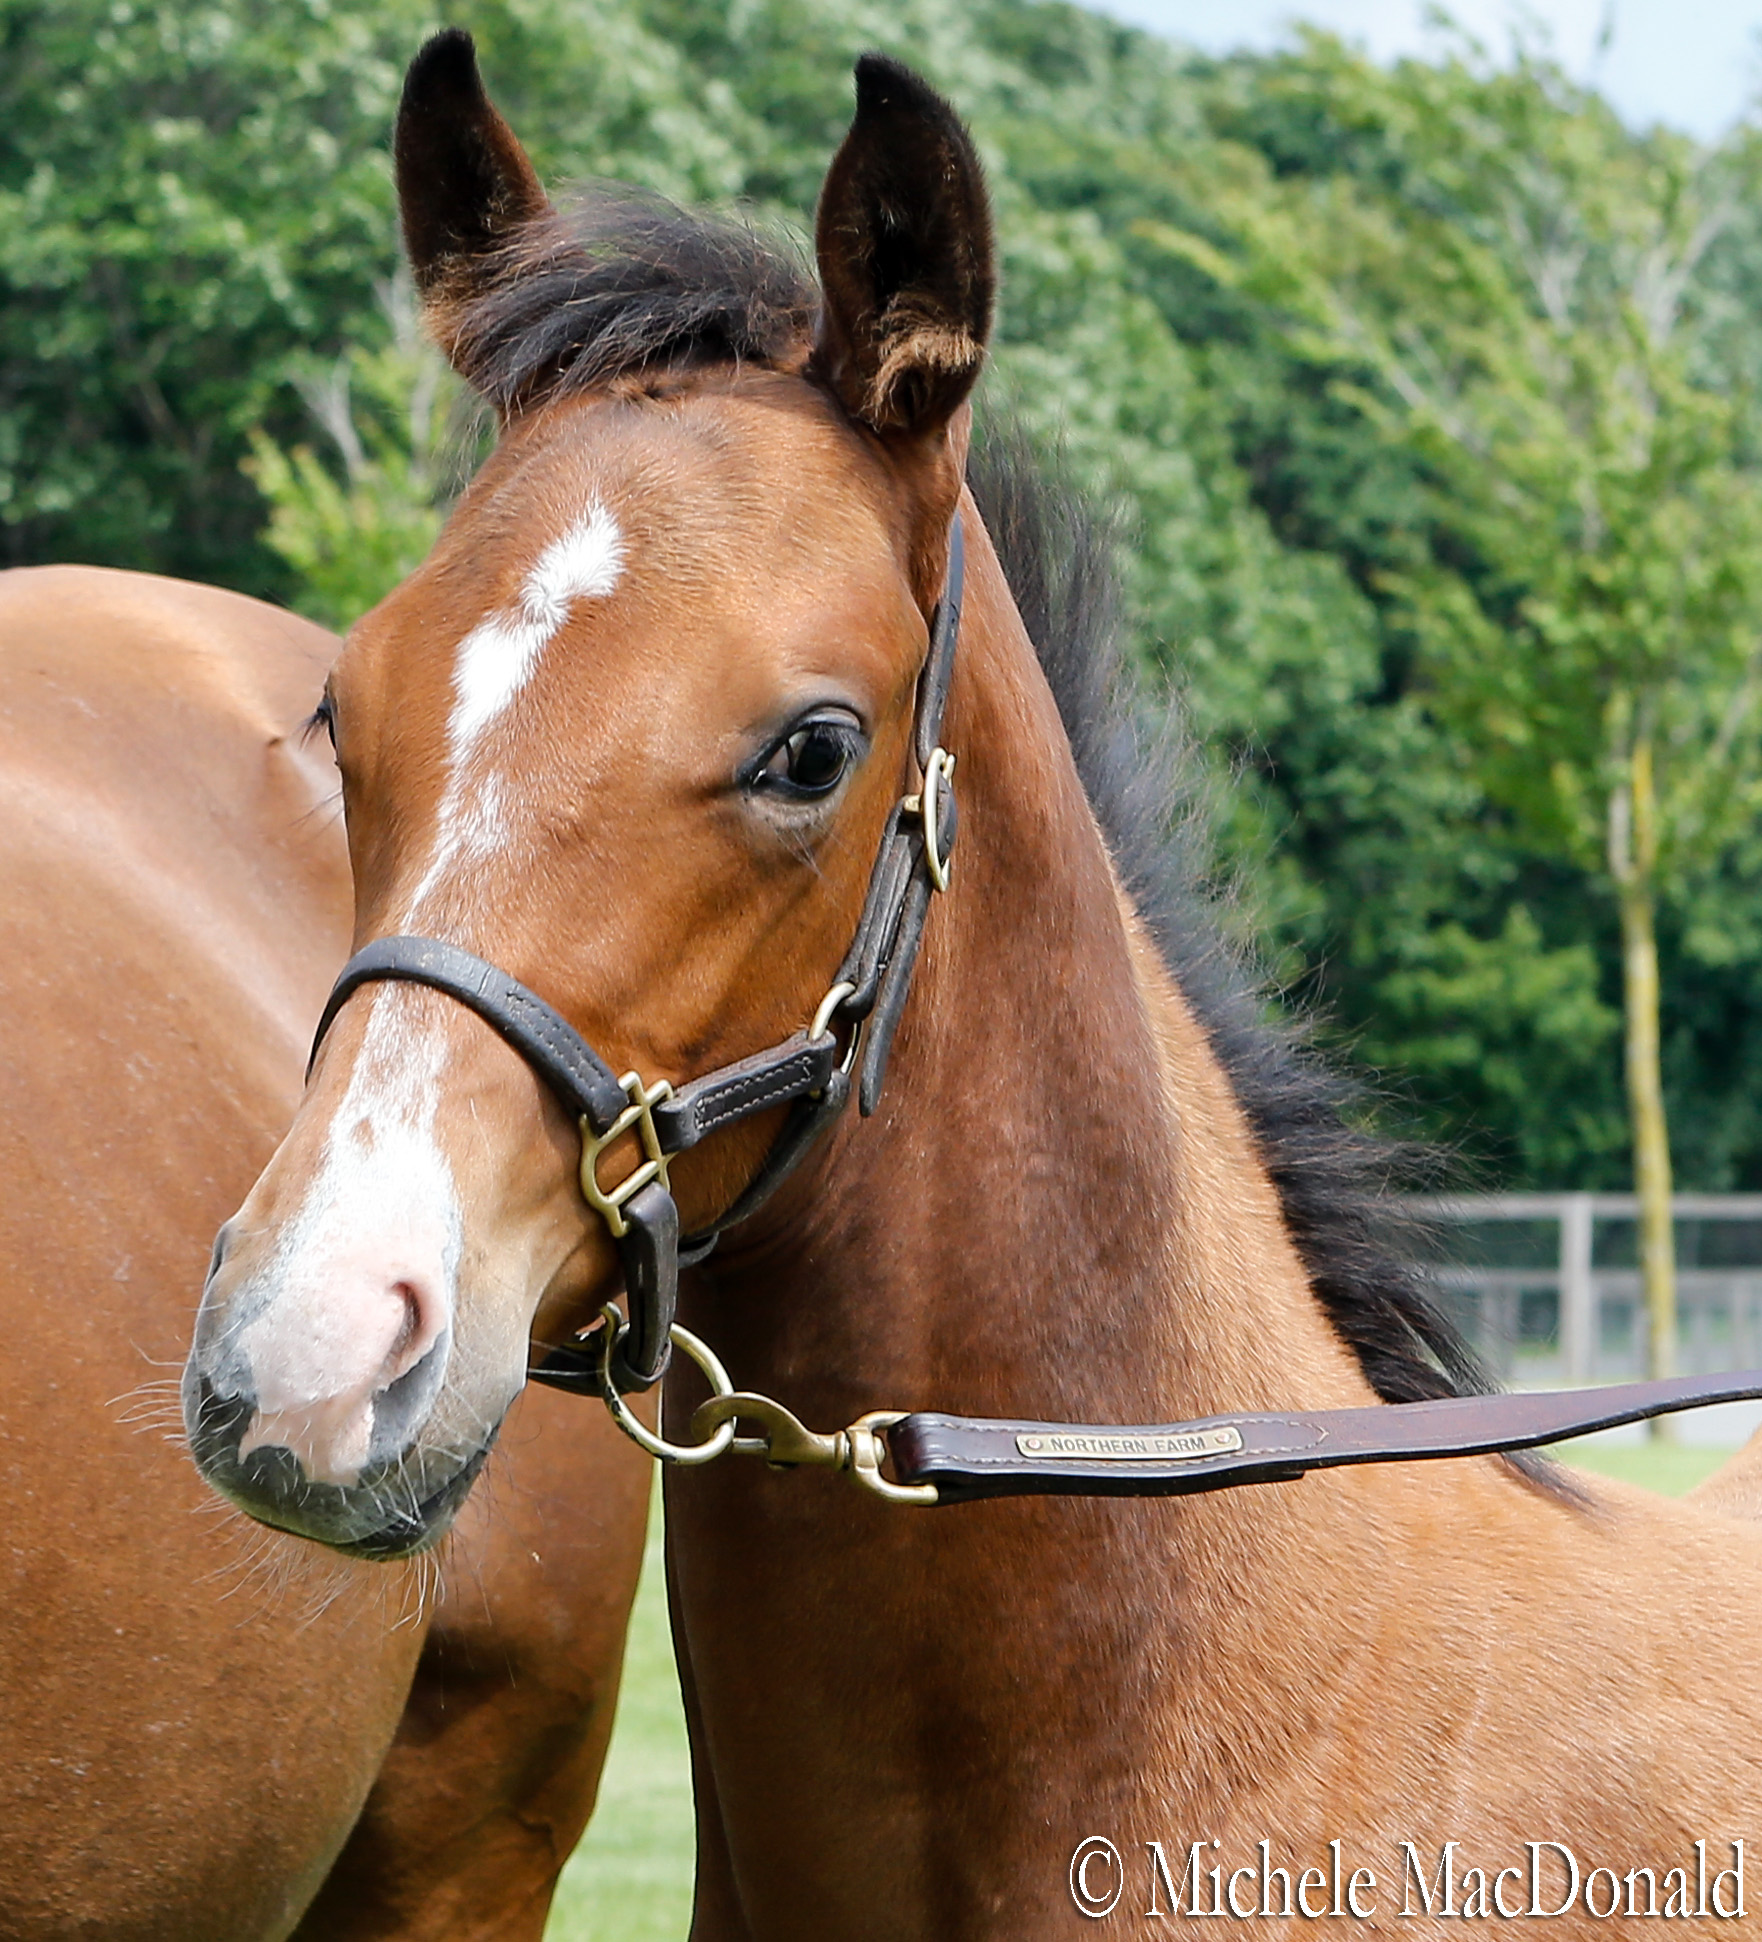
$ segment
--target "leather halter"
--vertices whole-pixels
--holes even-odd
[[[619,1250],[630,1317],[611,1366],[616,1387],[625,1392],[652,1387],[668,1365],[679,1269],[707,1257],[721,1232],[751,1216],[783,1182],[848,1103],[853,1069],[861,1114],[876,1106],[933,894],[946,886],[957,821],[951,758],[938,744],[958,640],[964,574],[963,526],[958,511],[952,524],[945,589],[931,619],[929,646],[914,700],[913,755],[924,782],[890,811],[853,942],[811,1024],[777,1045],[680,1085],[647,1084],[634,1071],[620,1076],[550,1004],[505,972],[454,943],[409,934],[377,939],[352,957],[335,982],[316,1031],[307,1072],[343,1003],[367,982],[404,981],[442,991],[475,1012],[520,1054],[582,1128],[581,1182],[584,1198],[605,1220]],[[716,1131],[783,1104],[791,1110],[753,1180],[707,1230],[683,1239],[668,1176],[670,1161]],[[599,1360],[575,1348],[554,1350],[532,1378],[564,1389],[599,1393]],[[612,1189],[602,1187],[597,1170],[600,1151],[627,1132],[636,1134],[645,1156],[634,1172]],[[836,1025],[848,1032],[841,1056]]]
[[[938,743],[959,632],[964,553],[960,515],[951,527],[948,571],[916,697],[912,752],[924,782],[889,812],[854,940],[810,1026],[773,1047],[674,1087],[613,1070],[551,1005],[509,975],[456,944],[408,934],[378,939],[353,956],[336,981],[314,1037],[312,1059],[347,997],[369,981],[407,981],[444,992],[472,1010],[517,1050],[582,1127],[582,1195],[606,1221],[619,1249],[630,1319],[624,1327],[610,1308],[598,1349],[556,1348],[531,1378],[576,1393],[603,1394],[625,1429],[670,1461],[705,1461],[730,1448],[780,1465],[839,1469],[891,1501],[947,1504],[1003,1495],[1180,1495],[1297,1478],[1312,1469],[1497,1453],[1713,1403],[1762,1399],[1762,1371],[1549,1394],[1494,1394],[1329,1411],[1237,1414],[1162,1425],[1081,1425],[876,1411],[831,1436],[809,1431],[771,1399],[734,1390],[710,1350],[675,1323],[678,1269],[704,1259],[722,1233],[765,1203],[847,1104],[853,1071],[862,1114],[876,1106],[933,893],[946,888],[956,820],[951,758]],[[683,1239],[667,1176],[670,1161],[718,1129],[784,1104],[789,1115],[751,1182],[706,1231]],[[716,1392],[694,1415],[695,1449],[663,1443],[641,1430],[618,1399],[659,1380],[676,1339],[700,1363]],[[645,1157],[626,1179],[608,1191],[597,1177],[600,1151],[625,1133],[636,1133]],[[762,1437],[735,1437],[741,1419],[764,1425]]]

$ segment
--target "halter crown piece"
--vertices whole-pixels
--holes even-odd
[[[867,1117],[877,1104],[933,894],[947,888],[957,821],[950,757],[939,741],[958,639],[964,574],[963,522],[955,514],[945,586],[931,621],[929,647],[916,692],[912,749],[923,783],[889,812],[853,943],[809,1026],[777,1045],[680,1085],[646,1082],[634,1071],[618,1077],[588,1041],[539,995],[456,943],[408,934],[377,939],[352,957],[334,984],[313,1040],[312,1060],[344,1002],[365,983],[412,982],[444,992],[476,1013],[518,1051],[582,1128],[581,1183],[584,1199],[605,1221],[619,1250],[629,1316],[611,1349],[610,1372],[618,1391],[650,1388],[668,1367],[680,1268],[705,1259],[723,1231],[751,1216],[783,1182],[848,1103],[854,1071],[860,1111]],[[783,1104],[791,1110],[753,1180],[708,1229],[683,1239],[668,1176],[671,1160],[713,1132]],[[599,1393],[600,1360],[579,1348],[554,1350],[532,1378],[566,1390]],[[633,1172],[608,1190],[599,1179],[600,1154],[623,1135],[635,1134],[644,1156]]]

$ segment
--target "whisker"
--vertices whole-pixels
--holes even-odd
[[[322,828],[331,828],[342,819],[343,807],[342,791],[338,790],[322,798],[292,820],[292,827],[297,829],[323,818]]]
[[[185,1365],[186,1357],[166,1358],[162,1359],[153,1356],[137,1344],[131,1342],[130,1347],[137,1358],[149,1367],[181,1371]]]

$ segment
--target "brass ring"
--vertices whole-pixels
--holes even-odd
[[[932,752],[925,766],[923,785],[919,798],[919,815],[924,839],[926,866],[934,888],[940,893],[949,889],[951,857],[943,855],[940,845],[939,783],[947,785],[951,791],[955,757],[938,745]]]
[[[828,1033],[832,1017],[845,1000],[854,994],[856,986],[848,981],[842,981],[833,985],[821,1000],[809,1028],[808,1037],[810,1041],[817,1041]]]
[[[602,1344],[599,1362],[599,1379],[602,1396],[620,1430],[659,1461],[685,1466],[707,1463],[723,1454],[734,1441],[736,1425],[732,1419],[720,1425],[702,1445],[678,1445],[648,1430],[631,1412],[611,1378],[611,1362],[616,1345],[629,1328],[616,1304],[606,1303],[602,1310]],[[703,1340],[676,1322],[670,1329],[670,1340],[696,1364],[709,1382],[715,1396],[734,1394],[732,1382],[716,1354]]]

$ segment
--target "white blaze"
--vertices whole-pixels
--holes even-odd
[[[240,1444],[240,1457],[271,1443],[291,1448],[312,1478],[351,1485],[369,1456],[375,1398],[426,1354],[452,1322],[464,1222],[452,1171],[434,1136],[443,1048],[439,1038],[412,1029],[410,1015],[423,1002],[417,993],[392,988],[379,993],[345,1096],[327,1132],[322,1159],[297,1214],[282,1232],[267,1271],[273,1295],[240,1331],[239,1342],[252,1371],[258,1412]],[[404,1287],[422,1290],[421,1323],[413,1331]]]
[[[454,670],[454,702],[448,729],[452,762],[439,810],[434,854],[411,900],[406,928],[416,928],[423,904],[460,864],[488,860],[507,844],[511,832],[500,778],[476,759],[484,731],[503,714],[536,669],[544,649],[566,624],[576,599],[609,597],[622,575],[627,552],[615,517],[596,499],[565,533],[546,547],[523,580],[518,606],[488,616],[462,640]]]
[[[342,1103],[328,1128],[322,1158],[298,1211],[283,1232],[237,1341],[251,1371],[258,1410],[240,1445],[240,1456],[270,1444],[289,1448],[315,1480],[352,1485],[371,1456],[376,1400],[451,1332],[463,1238],[463,1212],[452,1167],[436,1135],[447,1049],[431,995],[391,986],[371,994],[372,1010]],[[483,738],[535,672],[544,649],[567,624],[575,601],[609,596],[622,576],[626,550],[615,518],[597,500],[539,555],[523,580],[517,604],[488,616],[467,634],[458,649],[448,730],[450,765],[439,809],[433,855],[412,900],[406,929],[420,929],[418,912],[457,869],[504,856],[516,833],[504,780],[488,760]]]
[[[596,500],[571,528],[546,548],[524,581],[518,608],[488,617],[462,642],[455,671],[455,702],[448,728],[456,765],[469,751],[485,727],[503,711],[532,674],[545,647],[566,624],[574,599],[609,596],[621,576],[626,554],[619,528],[609,511]]]

